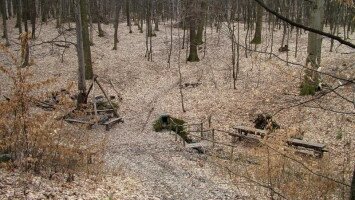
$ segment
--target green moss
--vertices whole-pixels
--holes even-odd
[[[254,44],[261,44],[261,37],[254,37],[252,41],[249,43]]]
[[[11,161],[11,157],[10,154],[0,154],[0,163],[7,162]]]
[[[339,140],[341,140],[343,137],[343,133],[340,129],[337,133],[336,139]]]
[[[313,95],[317,92],[318,84],[314,83],[309,83],[306,82],[302,83],[302,84],[300,88],[300,95],[303,96],[309,95]]]
[[[163,130],[164,128],[162,123],[160,119],[156,120],[153,124],[153,128],[155,132],[159,132]]]
[[[188,137],[188,133],[185,130],[184,124],[187,123],[183,120],[171,117],[169,117],[167,126],[166,124],[165,126],[162,121],[162,120],[161,116],[159,119],[155,120],[155,121],[153,124],[153,129],[157,132],[159,132],[163,130],[168,130],[176,132],[182,138],[188,143],[192,142],[190,141],[192,140]]]
[[[96,104],[98,110],[112,109],[111,108],[111,107],[110,103],[105,101],[106,102],[102,101],[97,102],[97,106]],[[118,104],[114,102],[111,101],[112,105],[113,105],[114,109],[117,109],[118,108]]]

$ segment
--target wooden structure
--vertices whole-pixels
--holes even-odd
[[[295,147],[300,153],[310,154],[309,153],[308,151],[310,150],[312,154],[313,155],[317,157],[323,157],[323,153],[327,151],[324,144],[309,142],[297,139],[289,139],[285,142],[290,146],[291,146]]]
[[[237,140],[238,137],[239,141],[243,138],[247,138],[254,139],[258,140],[259,138],[263,139],[264,137],[268,135],[268,132],[264,130],[254,128],[243,126],[237,126],[232,128],[237,132],[235,133],[229,133],[230,136],[232,136],[232,143],[235,143]]]
[[[95,83],[96,83],[99,88],[107,101],[110,107],[106,109],[100,110],[97,109],[97,97],[93,95],[92,101],[93,107],[93,111],[90,111],[89,114],[94,114],[94,120],[82,120],[69,118],[65,118],[65,121],[72,123],[76,123],[87,124],[91,127],[96,124],[104,125],[105,126],[107,131],[108,131],[116,124],[121,122],[125,122],[123,120],[119,115],[111,100],[98,80],[96,75],[94,75],[93,79],[85,98],[88,99],[90,92],[94,95]]]
[[[205,151],[204,147],[211,147],[213,148],[217,145],[226,147],[230,149],[230,160],[233,160],[234,149],[237,147],[235,144],[239,139],[239,141],[244,138],[257,140],[263,143],[260,139],[261,139],[268,135],[267,131],[244,126],[239,126],[233,127],[234,132],[227,131],[214,129],[203,130],[203,123],[199,123],[197,124],[189,124],[183,125],[187,129],[186,131],[189,136],[197,139],[195,143],[186,143],[181,137],[180,140],[186,148],[192,148],[197,149],[199,148]],[[296,139],[288,139],[285,143],[292,147],[296,148],[297,152],[305,153],[309,154],[310,150],[312,154],[318,158],[322,158],[324,152],[328,152],[327,151],[324,144],[314,143]],[[216,140],[216,134],[221,135],[219,134],[231,136],[231,142],[229,143],[224,142]],[[177,141],[179,136],[175,133],[175,140]],[[193,127],[197,127],[194,130]],[[198,134],[192,134],[196,132]]]

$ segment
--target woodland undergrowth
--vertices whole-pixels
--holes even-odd
[[[12,61],[12,66],[10,66],[0,63],[0,72],[6,77],[10,79],[12,83],[10,92],[2,97],[0,101],[0,154],[5,155],[9,157],[9,161],[0,163],[0,167],[9,169],[13,169],[36,174],[51,178],[55,174],[61,174],[65,177],[67,181],[74,181],[74,175],[84,172],[88,174],[97,173],[103,162],[100,158],[106,143],[106,138],[96,142],[92,141],[89,134],[85,132],[85,129],[75,130],[66,125],[62,118],[66,114],[75,108],[75,103],[68,97],[63,95],[52,111],[44,111],[36,106],[36,102],[40,101],[48,96],[48,92],[43,92],[47,86],[55,81],[55,79],[48,79],[44,81],[33,80],[30,67],[22,68],[13,53],[9,52],[5,46],[0,46],[1,50],[8,59]]]

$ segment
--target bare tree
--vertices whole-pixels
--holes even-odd
[[[116,1],[115,4],[115,12],[114,27],[114,45],[113,50],[117,50],[117,43],[119,42],[118,39],[118,33],[119,17],[120,9],[120,5],[119,1]]]
[[[6,7],[6,3],[5,0],[1,0],[0,9],[2,15],[3,23],[3,39],[4,37],[6,41],[5,46],[10,46],[9,38],[8,38],[7,21]]]
[[[79,108],[82,104],[86,103],[86,91],[85,74],[84,53],[83,33],[82,14],[81,10],[82,6],[81,4],[83,0],[76,0],[75,3],[76,10],[75,14],[76,24],[77,45],[76,46],[77,50],[78,64],[78,88],[79,92],[77,100],[77,105]]]
[[[311,32],[309,32],[308,37],[308,45],[307,49],[308,55],[306,65],[310,64],[313,70],[306,70],[304,80],[301,87],[301,95],[313,95],[318,87],[319,81],[319,75],[316,70],[320,67],[321,57],[321,51],[322,39],[321,35]],[[313,2],[312,9],[310,15],[310,26],[315,29],[322,31],[323,29],[324,7],[324,0],[316,0]]]

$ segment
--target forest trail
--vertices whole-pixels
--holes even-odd
[[[167,85],[155,94],[150,94],[147,98],[153,100],[144,104],[141,102],[130,101],[122,104],[122,107],[134,107],[138,109],[134,112],[131,111],[125,115],[125,123],[119,125],[114,129],[110,139],[110,150],[108,154],[110,165],[122,167],[123,171],[141,182],[143,186],[143,191],[139,191],[139,195],[138,199],[155,197],[161,199],[235,199],[238,195],[233,187],[219,183],[223,180],[214,180],[212,170],[207,166],[198,165],[206,159],[206,157],[185,149],[177,142],[174,141],[174,137],[166,132],[157,133],[152,130],[151,125],[155,119],[158,113],[154,109],[160,96],[165,94],[165,91],[170,89],[173,86]],[[144,128],[144,122],[148,120],[147,124]],[[138,124],[142,126],[135,126]]]
[[[152,126],[153,121],[163,112],[160,103],[161,98],[168,94],[170,90],[178,88],[178,77],[173,72],[161,71],[166,76],[152,72],[140,63],[133,60],[139,60],[138,55],[137,58],[131,56],[129,62],[131,67],[140,68],[140,73],[136,74],[135,78],[130,78],[136,82],[126,86],[123,96],[124,99],[121,105],[121,112],[125,122],[114,127],[110,133],[109,151],[107,153],[107,160],[110,167],[120,167],[126,175],[131,176],[143,186],[129,198],[144,199],[237,199],[238,191],[221,176],[217,174],[216,170],[206,164],[202,164],[206,160],[206,156],[183,148],[181,144],[174,141],[174,137],[166,132],[157,133],[153,131]],[[153,85],[144,83],[151,80],[155,80]],[[127,52],[136,51],[133,47]],[[130,71],[136,71],[133,69],[124,68]],[[120,81],[114,78],[115,83]],[[126,73],[121,69],[121,73]],[[156,88],[154,91],[150,88]]]

